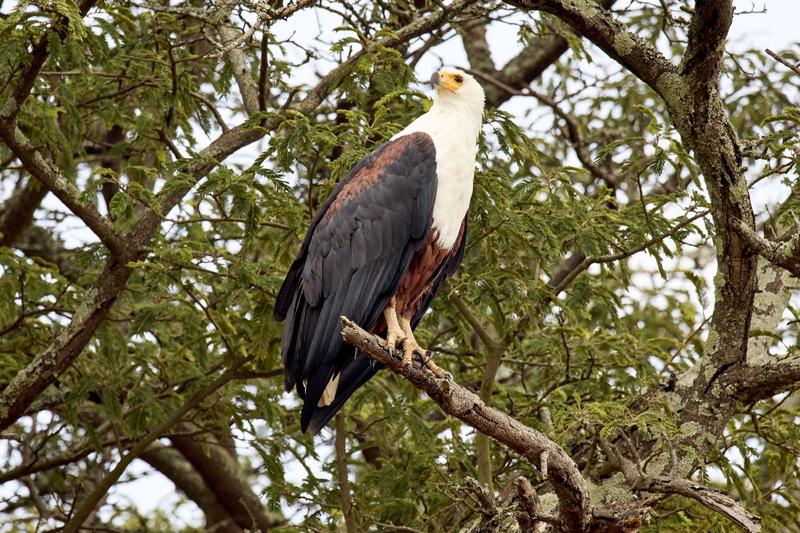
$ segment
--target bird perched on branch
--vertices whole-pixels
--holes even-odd
[[[442,69],[429,80],[435,89],[432,108],[355,166],[317,212],[276,299],[274,314],[277,321],[285,320],[282,345],[286,391],[295,388],[304,401],[300,422],[304,433],[309,425],[315,434],[330,421],[346,400],[381,368],[341,339],[340,316],[346,316],[363,328],[386,337],[388,346],[402,350],[404,364],[410,365],[416,353],[434,374],[441,377],[447,374],[427,357],[412,334],[443,280],[455,272],[463,257],[467,230],[466,216],[473,188],[474,168],[484,105],[484,91],[474,78],[457,69]]]

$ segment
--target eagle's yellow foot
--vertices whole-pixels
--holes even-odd
[[[451,374],[437,365],[433,361],[430,357],[426,363],[425,363],[427,367],[437,378],[452,381],[453,378]]]
[[[403,342],[406,336],[398,321],[398,318],[395,311],[395,299],[393,298],[384,310],[384,316],[387,328],[386,343],[390,350],[396,349],[398,342]]]
[[[399,317],[399,323],[406,336],[402,344],[403,354],[402,365],[407,369],[407,373],[412,367],[414,355],[418,356],[420,360],[421,366],[426,367],[438,378],[452,380],[452,376],[447,372],[442,369],[432,361],[432,355],[430,351],[426,350],[419,345],[414,336],[409,320]]]
[[[404,333],[405,337],[402,344],[403,356],[401,363],[404,368],[406,368],[406,376],[410,372],[413,362],[413,358],[416,353],[423,361],[426,356],[426,351],[420,347],[415,338],[409,320],[402,316],[398,318],[399,324]]]
[[[410,368],[413,362],[414,354],[418,356],[423,364],[425,364],[425,360],[430,359],[429,353],[418,344],[412,334],[412,335],[405,337],[402,343],[403,354],[402,365],[405,367]]]

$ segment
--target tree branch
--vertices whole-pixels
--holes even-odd
[[[27,228],[32,224],[34,213],[48,192],[37,180],[27,179],[24,185],[18,186],[4,204],[0,217],[0,246],[12,246]]]
[[[589,523],[591,506],[585,481],[572,459],[557,445],[540,432],[528,427],[500,411],[486,405],[478,396],[450,380],[437,379],[426,369],[413,368],[409,371],[401,364],[401,355],[387,349],[384,340],[366,332],[346,317],[342,317],[342,335],[345,340],[397,374],[406,376],[410,382],[423,391],[447,413],[523,455],[530,463],[540,469],[542,457],[547,456],[547,478],[559,500],[560,518],[565,529],[569,531],[583,531]]]
[[[344,413],[340,412],[336,416],[336,428],[335,445],[337,474],[341,497],[342,507],[342,512],[344,516],[347,533],[356,533],[357,528],[352,511],[352,498],[348,476],[347,468],[346,435]]]
[[[240,533],[244,531],[223,508],[206,485],[203,479],[181,455],[178,451],[166,446],[155,443],[141,454],[140,458],[164,475],[181,491],[190,499],[197,504],[206,516],[206,530],[222,533]]]
[[[504,86],[494,85],[485,88],[487,106],[498,107],[510,98],[516,94],[512,91],[525,88],[541,76],[545,69],[557,61],[569,48],[566,39],[554,32],[540,37],[529,44],[516,56],[509,61],[501,69],[496,69],[493,64],[481,50],[481,33],[485,34],[485,24],[481,24],[482,29],[474,29],[470,26],[465,33],[464,45],[472,68],[485,72],[491,72]],[[600,5],[608,10],[616,0],[600,0]],[[491,69],[487,68],[491,64]]]
[[[28,138],[13,124],[4,119],[0,119],[0,137],[23,164],[27,171],[52,193],[93,231],[114,255],[124,260],[130,260],[134,252],[108,219],[102,216],[92,203],[80,203],[78,190],[61,172],[53,163],[48,160],[36,149]]]
[[[76,533],[82,526],[85,520],[92,512],[111,487],[117,482],[132,461],[141,455],[155,440],[159,438],[170,428],[178,422],[191,410],[197,406],[205,399],[233,379],[239,367],[245,363],[246,359],[240,359],[216,378],[202,387],[164,420],[153,428],[122,457],[113,470],[101,480],[74,511],[70,519],[64,526],[63,531],[67,533]]]
[[[50,30],[43,33],[31,52],[28,63],[19,79],[10,99],[5,102],[0,112],[0,121],[16,126],[16,118],[24,102],[28,97],[42,68],[49,57],[49,47],[50,31],[54,31],[61,40],[65,38],[68,26],[67,17],[59,15],[57,20],[53,24]],[[80,17],[84,17],[96,2],[96,0],[83,0],[79,6]]]
[[[242,529],[266,531],[284,522],[283,518],[267,512],[256,494],[241,474],[239,466],[233,457],[210,435],[204,435],[205,443],[200,442],[196,436],[175,435],[170,438],[174,446],[201,477],[218,502]],[[187,426],[190,432],[197,433],[197,427]],[[229,378],[235,378],[235,371]]]
[[[4,429],[20,417],[39,394],[45,390],[55,379],[71,365],[92,337],[96,329],[123,289],[132,270],[127,264],[111,258],[93,286],[86,293],[83,301],[74,314],[70,323],[60,332],[46,349],[35,357],[33,361],[20,371],[0,394],[0,429]]]
[[[694,14],[691,19],[689,28],[688,43],[681,65],[680,71],[683,76],[689,79],[692,84],[702,84],[707,91],[716,88],[727,36],[733,17],[734,9],[731,0],[696,0],[694,7]]]
[[[737,218],[732,221],[734,228],[745,241],[751,249],[772,263],[790,272],[795,276],[800,276],[800,233],[795,233],[787,240],[783,242],[778,242],[772,241],[761,236],[752,228]]]
[[[638,480],[634,489],[655,493],[676,494],[693,499],[716,512],[726,517],[749,532],[754,533],[761,531],[761,518],[747,511],[728,495],[722,492],[690,481],[665,477],[648,477]]]
[[[232,68],[242,99],[243,105],[248,115],[252,115],[260,111],[259,96],[259,91],[252,76],[244,53],[238,45],[227,50],[225,55]],[[219,29],[219,33],[223,40],[229,43],[236,41],[239,32],[235,29],[226,21]]]
[[[785,66],[800,76],[800,67],[793,64],[782,56],[769,49],[766,49],[766,53],[771,57]]]
[[[614,17],[612,13],[595,2],[573,2],[562,0],[508,0],[509,3],[523,9],[531,9],[545,12],[555,15],[568,24],[580,35],[590,40],[612,58],[654,89],[660,95],[660,87],[666,79],[677,74],[677,69],[652,45],[646,40],[627,30],[624,24]]]
[[[486,37],[486,20],[472,21],[462,27],[462,40],[471,68],[480,71],[493,74],[496,72],[495,66],[491,56],[491,50]],[[487,100],[489,100],[488,93]]]

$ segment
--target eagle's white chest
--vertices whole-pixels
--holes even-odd
[[[476,154],[475,145],[467,147],[462,144],[456,145],[448,140],[434,140],[437,156],[437,175],[438,187],[434,205],[432,226],[434,230],[438,232],[438,244],[448,250],[454,246],[464,218],[468,210],[473,190],[475,158]]]
[[[480,114],[473,116],[466,114],[437,112],[433,107],[429,112],[421,116],[406,128],[393,137],[393,139],[416,132],[424,132],[431,136],[436,150],[437,191],[433,211],[432,227],[438,234],[438,245],[450,251],[456,241],[463,221],[468,209],[473,190],[474,170],[477,151],[477,141],[480,125]]]

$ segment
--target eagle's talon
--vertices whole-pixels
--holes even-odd
[[[430,354],[430,350],[426,350],[418,346],[414,348],[414,354],[417,358],[422,366],[426,365],[430,359],[429,352]]]
[[[424,350],[423,352],[419,354],[423,365],[426,366],[432,361],[433,356],[433,352],[430,350]]]
[[[407,339],[407,335],[399,323],[394,306],[394,297],[391,302],[384,311],[384,316],[387,328],[386,335],[386,341],[390,355],[394,356],[394,355],[399,343],[401,348],[403,347]]]
[[[453,376],[447,371],[443,369],[437,365],[430,359],[426,364],[426,366],[431,373],[436,377],[440,379],[445,379],[449,381],[453,381]]]
[[[389,332],[386,338],[386,342],[387,346],[391,352],[394,352],[397,348],[398,343],[402,343],[405,339],[396,334]]]

